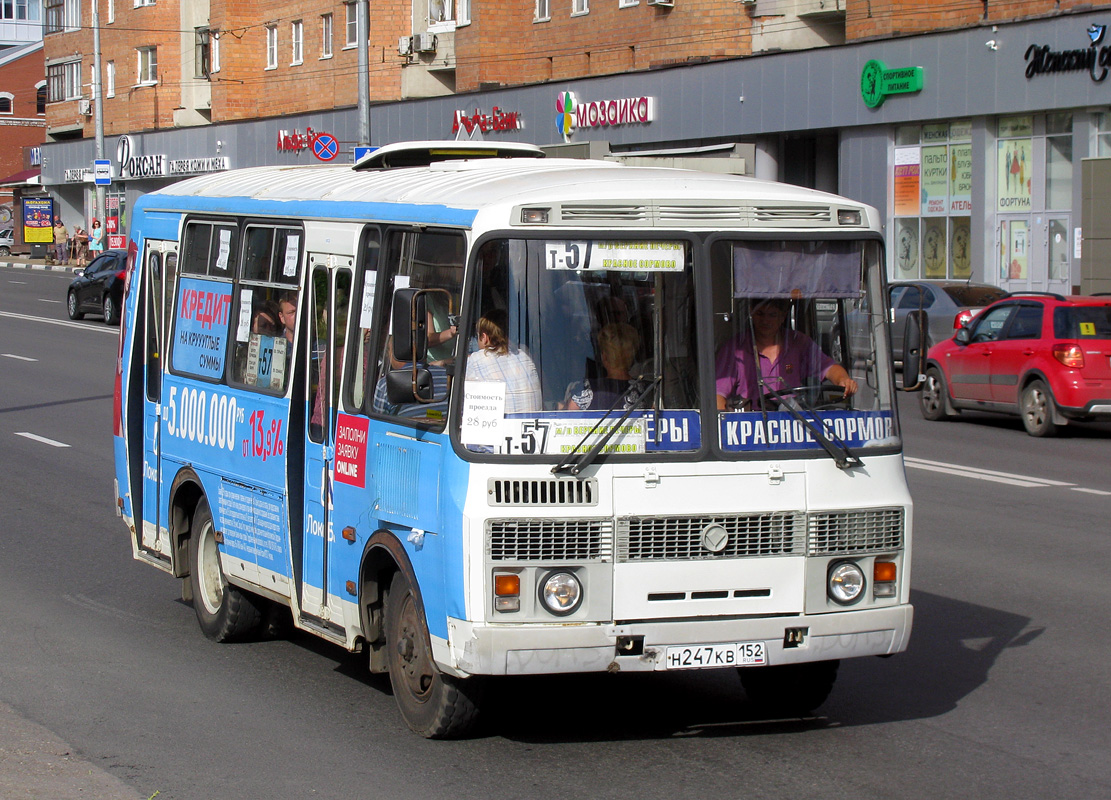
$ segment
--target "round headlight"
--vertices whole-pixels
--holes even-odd
[[[828,578],[828,595],[835,602],[842,605],[849,605],[859,600],[863,593],[865,586],[865,577],[863,572],[857,564],[852,562],[841,562],[835,564],[830,568]]]
[[[581,605],[583,592],[579,580],[571,572],[557,571],[546,576],[540,586],[540,599],[545,608],[551,613],[562,616],[573,613]]]

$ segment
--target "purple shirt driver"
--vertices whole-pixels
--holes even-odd
[[[769,388],[780,392],[816,382],[822,378],[836,362],[828,356],[806,335],[795,331],[787,330],[777,359],[773,362],[763,355],[759,356],[760,373]],[[759,395],[755,373],[751,368],[754,352],[751,338],[747,334],[742,337],[733,337],[719,349],[715,360],[716,394],[726,397],[737,396],[751,400]]]

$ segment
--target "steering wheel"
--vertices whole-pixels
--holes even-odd
[[[851,399],[844,396],[844,389],[828,380],[817,384],[807,384],[777,393],[787,401],[798,398],[798,404],[805,409],[814,411],[836,409],[847,409],[851,407]],[[782,404],[779,398],[772,391],[763,395],[763,408],[770,410],[778,410]],[[754,404],[754,409],[759,409],[761,404]]]

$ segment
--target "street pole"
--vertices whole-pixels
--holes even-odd
[[[370,145],[369,51],[369,0],[359,0],[357,7],[358,67],[358,143],[361,147]]]
[[[104,159],[103,99],[102,92],[101,65],[101,50],[99,16],[99,0],[93,0],[92,7],[92,15],[94,63],[92,87],[93,95],[95,139],[95,159]],[[108,227],[105,215],[105,191],[103,185],[95,185],[95,202],[94,217],[100,220],[102,232]]]

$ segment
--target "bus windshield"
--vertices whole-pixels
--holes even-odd
[[[611,436],[603,452],[633,454],[657,451],[698,449],[698,389],[691,243],[677,240],[549,240],[497,239],[481,244],[476,261],[477,288],[471,319],[476,320],[466,362],[460,440],[472,452],[533,455],[570,453],[586,437]]]

